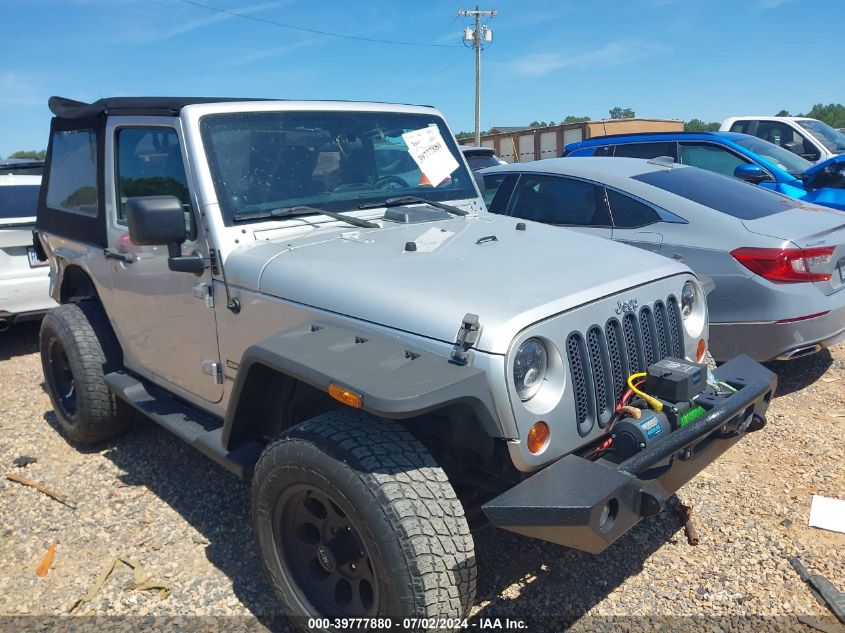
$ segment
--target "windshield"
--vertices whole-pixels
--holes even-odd
[[[833,154],[845,153],[845,134],[825,123],[814,119],[808,120],[798,120],[797,123],[802,127],[810,132]]]
[[[652,171],[631,177],[634,179],[685,198],[730,216],[743,220],[752,220],[776,214],[790,208],[800,208],[802,203],[764,188],[726,176],[690,166],[670,169]]]
[[[206,115],[201,119],[200,128],[218,199],[227,225],[231,225],[234,216],[302,205],[337,212],[356,210],[360,204],[401,196],[412,196],[435,201],[457,200],[477,197],[472,180],[462,161],[457,145],[442,119],[434,115],[390,112],[311,111],[307,112],[255,112]]]
[[[735,142],[758,155],[766,159],[780,168],[797,177],[801,176],[803,172],[812,167],[813,163],[777,145],[756,137],[750,136],[744,136],[743,138],[735,139]]]
[[[7,219],[31,217],[36,216],[40,185],[14,185],[12,186],[0,186],[0,219]]]

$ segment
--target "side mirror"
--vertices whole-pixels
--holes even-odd
[[[185,211],[179,199],[174,196],[145,196],[129,198],[126,203],[127,209],[128,233],[132,242],[138,245],[168,245],[168,265],[171,271],[201,274],[206,266],[202,256],[196,255],[182,256],[181,245],[187,238]]]
[[[771,180],[771,178],[767,172],[761,167],[755,164],[743,164],[736,167],[734,171],[734,177],[747,182],[755,184]]]
[[[187,234],[185,223],[185,212],[179,199],[174,196],[145,196],[129,198],[126,203],[127,209],[128,230],[131,241],[137,245],[167,245],[172,243],[180,245],[186,240]]]

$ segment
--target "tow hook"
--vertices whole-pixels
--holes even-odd
[[[689,544],[694,546],[699,543],[697,532],[691,518],[693,507],[679,502],[673,505],[674,511],[683,523],[684,529]]]
[[[766,426],[767,422],[765,416],[755,413],[752,417],[751,423],[749,425],[747,430],[749,433],[761,430]]]

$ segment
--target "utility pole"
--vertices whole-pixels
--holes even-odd
[[[475,30],[468,26],[464,31],[464,44],[475,49],[475,64],[476,68],[475,79],[475,144],[480,146],[480,99],[481,77],[481,51],[492,43],[493,31],[481,23],[482,16],[494,17],[497,13],[494,9],[482,11],[478,5],[475,10],[462,10],[457,13],[459,17],[473,16],[475,23]]]

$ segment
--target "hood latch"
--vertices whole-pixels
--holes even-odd
[[[471,358],[471,348],[477,342],[480,332],[479,317],[475,314],[467,313],[464,317],[457,335],[456,340],[451,356],[451,362],[461,365],[467,365]]]

